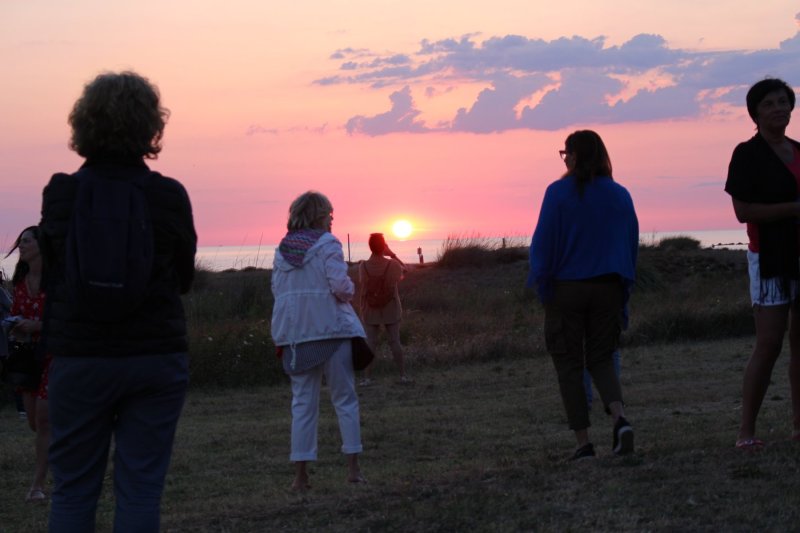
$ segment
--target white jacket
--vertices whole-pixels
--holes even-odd
[[[275,251],[271,285],[275,301],[272,315],[271,332],[275,346],[292,346],[299,343],[327,339],[365,337],[364,329],[350,302],[354,295],[355,287],[348,275],[340,241],[330,233],[324,233],[320,238],[307,252],[301,267],[295,267],[285,260],[279,250]]]

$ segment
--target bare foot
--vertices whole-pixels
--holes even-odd
[[[351,483],[367,483],[367,481],[360,472],[355,474],[350,474],[348,477],[348,482]]]
[[[347,480],[351,483],[366,483],[366,479],[362,476],[359,464],[358,458],[358,454],[353,454],[347,455],[347,467],[348,475]]]
[[[297,461],[295,464],[295,477],[291,487],[293,491],[303,492],[311,488],[309,481],[309,477],[307,469],[307,461]]]
[[[298,479],[296,478],[293,482],[291,486],[291,490],[297,492],[304,492],[307,490],[312,489],[308,479]]]

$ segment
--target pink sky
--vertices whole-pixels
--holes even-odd
[[[587,1],[408,1],[357,0],[345,3],[299,0],[293,3],[232,0],[224,5],[202,1],[140,2],[123,5],[96,0],[59,4],[13,0],[0,4],[0,61],[4,74],[0,112],[5,126],[0,133],[0,245],[8,246],[21,228],[38,221],[41,190],[52,172],[76,170],[81,160],[67,149],[67,115],[83,84],[100,71],[132,68],[156,82],[172,115],[165,134],[163,154],[150,166],[183,182],[191,195],[201,246],[275,243],[284,233],[287,206],[296,195],[312,187],[329,195],[335,208],[334,234],[363,240],[370,231],[389,231],[392,222],[403,217],[412,222],[419,240],[477,233],[485,236],[528,235],[533,229],[544,188],[564,171],[556,153],[569,131],[592,127],[607,141],[617,180],[629,188],[636,204],[642,232],[737,228],[728,199],[722,190],[730,151],[754,132],[742,104],[747,86],[768,74],[799,85],[800,55],[795,1]]]

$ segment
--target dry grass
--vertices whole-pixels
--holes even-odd
[[[344,482],[344,462],[338,451],[338,431],[330,404],[322,403],[319,462],[312,469],[313,490],[303,496],[286,491],[293,475],[288,461],[289,393],[288,385],[233,391],[191,392],[181,421],[163,504],[163,530],[176,532],[347,531],[509,531],[623,530],[628,531],[792,531],[800,518],[800,445],[788,442],[790,429],[786,358],[781,358],[759,422],[759,434],[771,443],[765,452],[750,457],[732,448],[738,422],[741,372],[753,343],[750,337],[733,340],[633,347],[623,352],[623,382],[630,416],[636,431],[637,453],[624,459],[610,456],[610,422],[596,407],[593,413],[592,437],[601,455],[597,459],[572,464],[563,460],[572,449],[550,359],[537,356],[426,369],[417,373],[414,386],[401,386],[384,377],[373,387],[360,390],[365,450],[361,461],[370,484],[353,487]],[[8,408],[0,412],[0,513],[3,532],[45,531],[47,507],[22,505],[32,459],[32,435]],[[108,485],[99,505],[100,531],[109,531],[113,501]]]
[[[394,369],[384,348],[376,367],[377,386],[360,390],[365,450],[362,461],[369,485],[346,485],[335,417],[329,404],[323,401],[320,431],[320,461],[312,468],[313,491],[303,496],[286,491],[292,475],[288,457],[290,391],[268,339],[269,273],[265,271],[209,274],[187,301],[192,338],[192,389],[181,421],[163,506],[164,531],[563,531],[567,530],[692,531],[796,530],[800,515],[800,446],[787,441],[791,429],[785,355],[779,362],[759,420],[759,435],[771,443],[763,454],[748,457],[732,449],[739,417],[742,370],[752,348],[752,326],[742,252],[648,248],[642,249],[638,287],[631,301],[631,324],[623,351],[623,385],[637,440],[637,454],[626,458],[610,457],[610,423],[595,406],[592,437],[601,457],[574,465],[563,460],[573,450],[551,363],[542,346],[542,308],[522,286],[528,270],[525,261],[448,269],[428,267],[411,271],[400,287],[406,314],[401,333],[416,384],[404,387],[393,382]],[[0,405],[0,533],[46,531],[46,508],[22,504],[32,467],[33,435],[8,405]],[[114,496],[107,485],[98,508],[100,532],[109,530]]]
[[[522,354],[545,354],[541,331],[543,311],[532,293],[523,289],[527,274],[527,251],[511,238],[504,249],[491,239],[452,237],[443,246],[440,263],[412,269],[399,287],[405,315],[400,335],[412,368],[458,365],[464,362],[518,357]],[[744,252],[696,249],[679,238],[641,249],[637,288],[631,300],[631,325],[624,338],[627,345],[715,338],[753,334],[753,325],[749,307]],[[276,383],[284,379],[281,367],[271,355],[274,351],[267,324],[271,313],[270,271],[251,269],[245,271],[213,273],[201,272],[196,289],[185,299],[192,355],[192,387],[249,386]],[[357,282],[357,269],[353,267],[350,272]]]
[[[465,266],[476,266],[483,267],[523,260],[528,260],[528,243],[524,238],[517,236],[512,237],[494,238],[483,237],[476,234],[471,235],[448,235],[442,244],[437,256],[436,266],[440,268],[461,268]]]

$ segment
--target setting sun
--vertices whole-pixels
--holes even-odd
[[[406,220],[398,220],[393,224],[392,228],[393,234],[399,238],[404,239],[410,236],[413,230],[412,226],[410,222]]]

